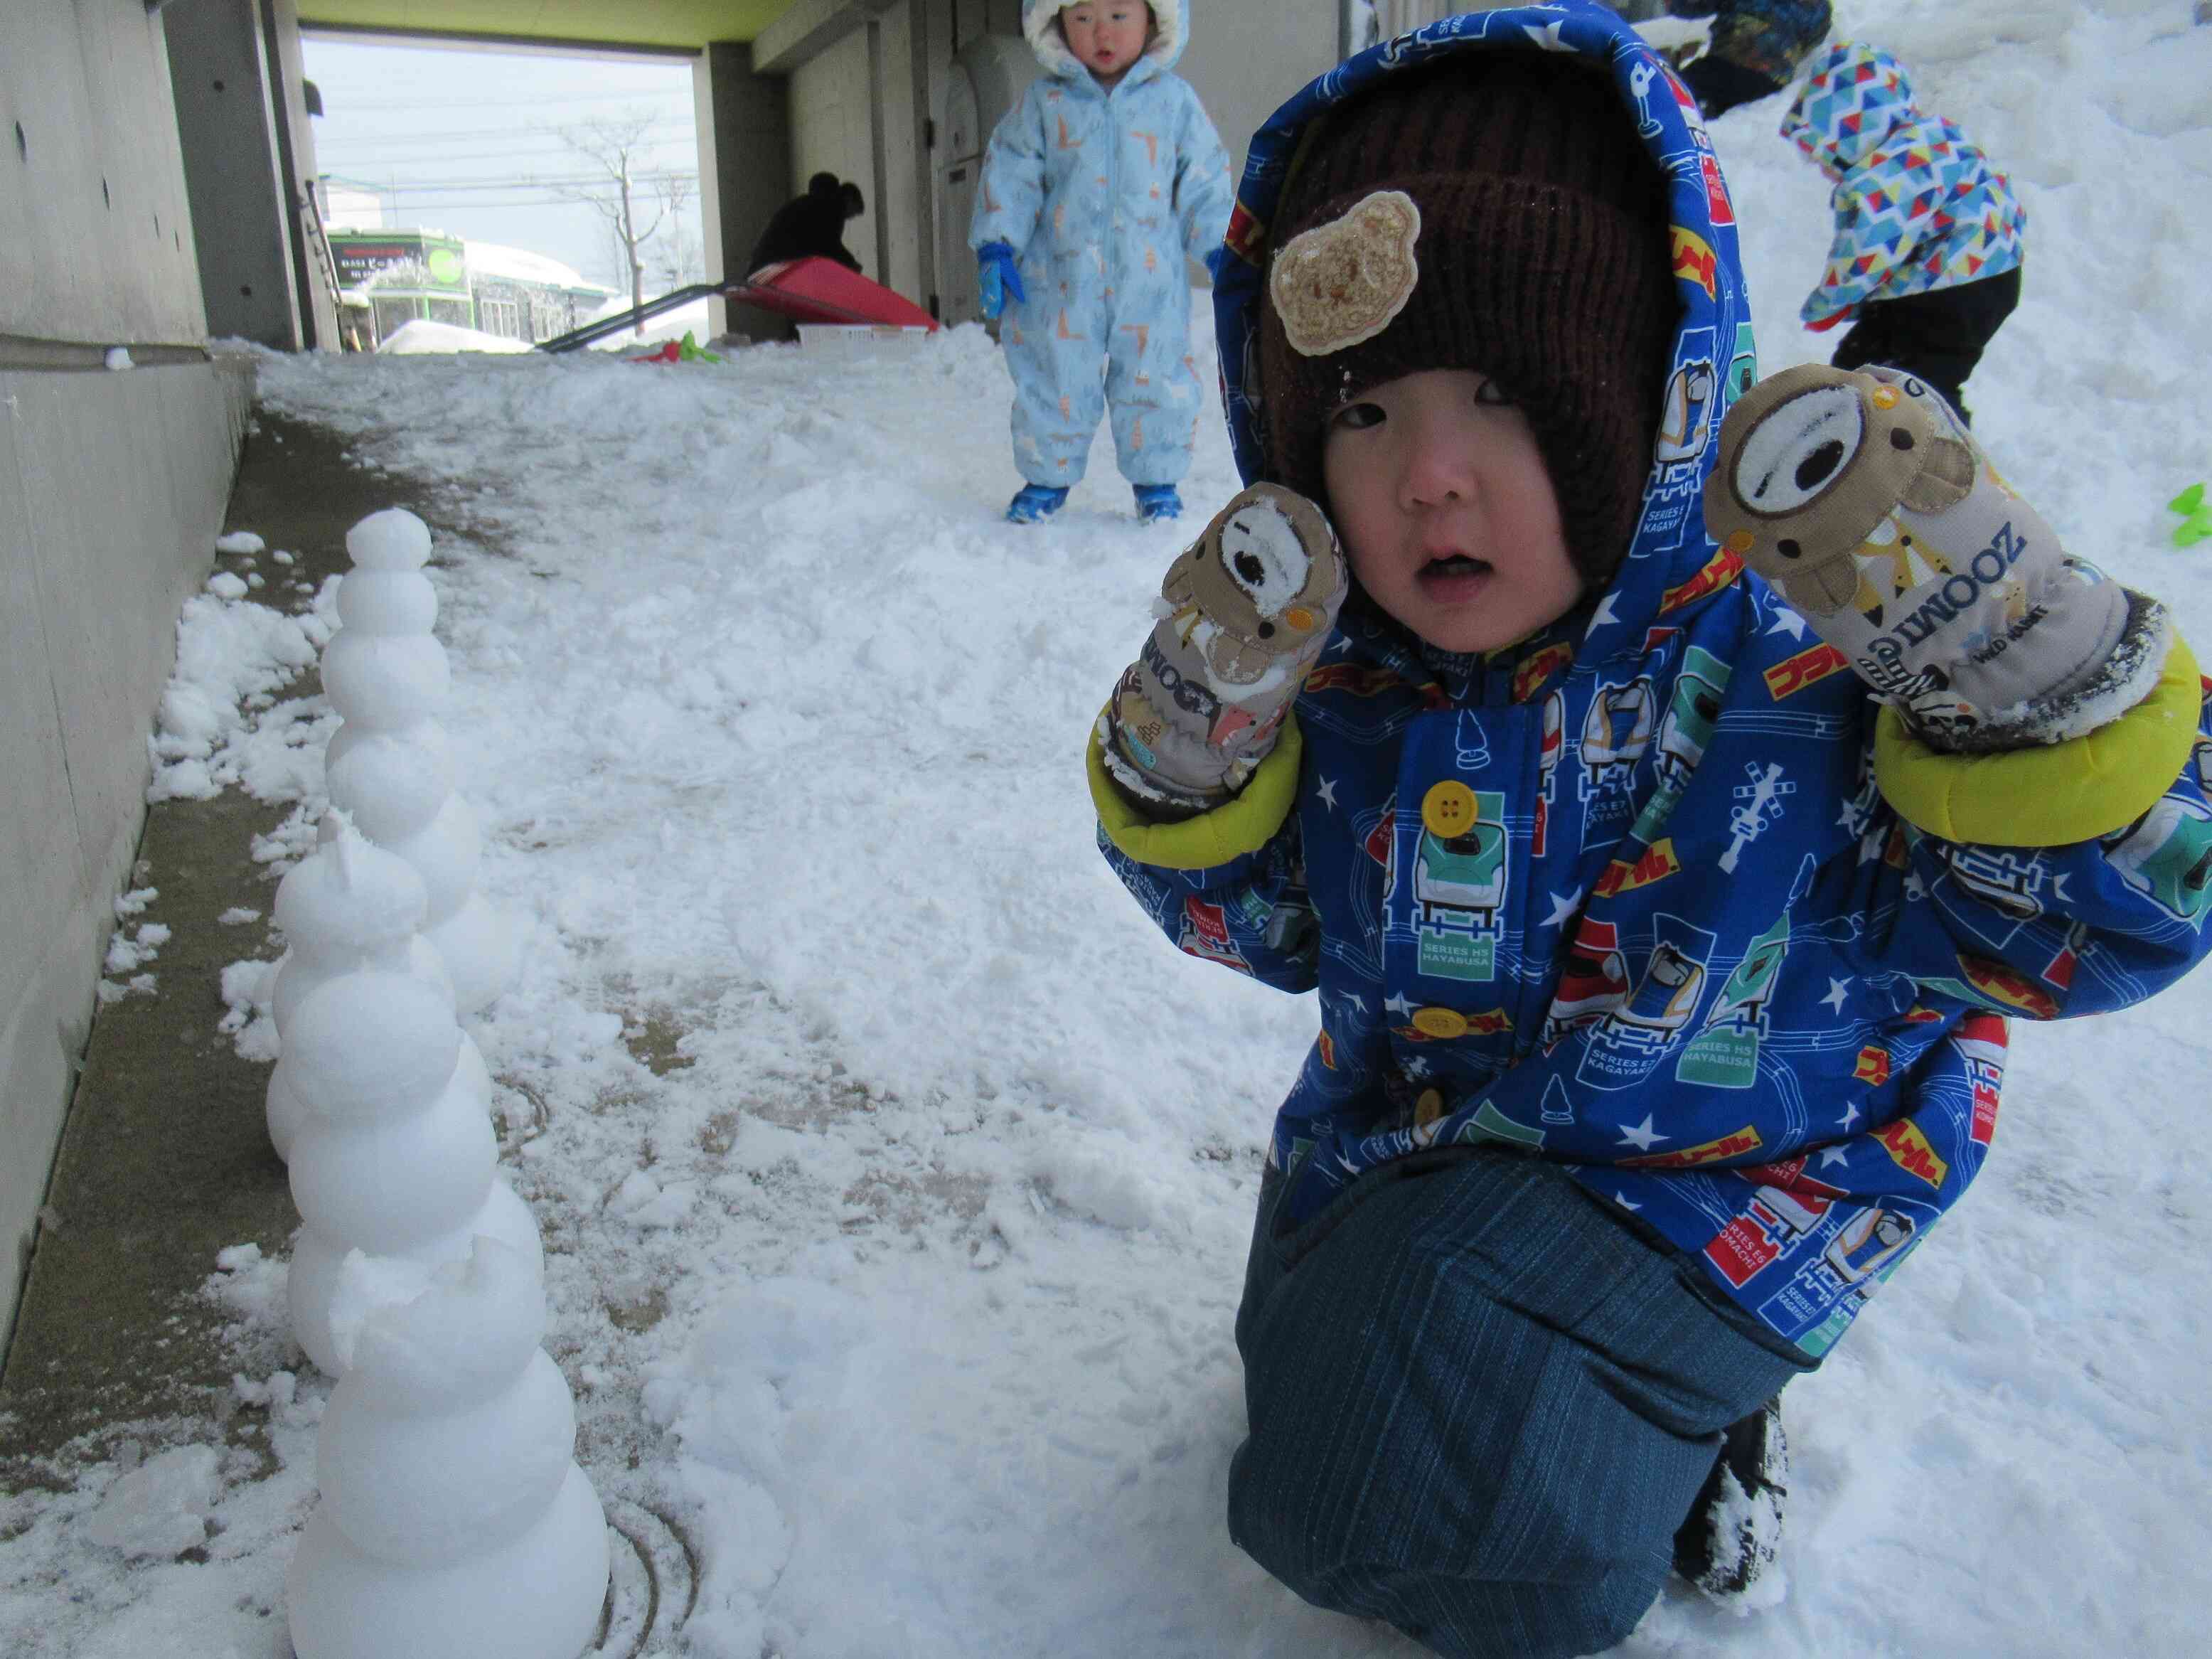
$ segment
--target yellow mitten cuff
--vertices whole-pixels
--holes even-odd
[[[2086,734],[2058,743],[1986,753],[1960,754],[1935,750],[1913,736],[1895,708],[1884,705],[1878,716],[1875,765],[1880,793],[1899,814],[1919,829],[1948,840],[2000,846],[2057,847],[2092,839],[2129,825],[2171,787],[2196,743],[2203,693],[2193,654],[2176,634],[2154,690],[2120,717]]]
[[[1100,823],[1116,848],[1141,863],[1176,870],[1206,869],[1222,865],[1264,847],[1286,821],[1294,803],[1301,767],[1303,739],[1294,713],[1285,714],[1272,751],[1258,765],[1238,793],[1219,807],[1177,822],[1158,823],[1149,819],[1121,793],[1106,769],[1095,726],[1086,750],[1090,792]]]

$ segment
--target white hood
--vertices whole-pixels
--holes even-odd
[[[1023,33],[1046,72],[1059,77],[1088,73],[1067,47],[1055,21],[1060,11],[1077,0],[1024,0]],[[1188,37],[1184,21],[1184,0],[1146,0],[1155,20],[1157,33],[1141,57],[1161,70],[1170,70],[1182,53]]]

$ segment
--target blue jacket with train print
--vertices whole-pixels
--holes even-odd
[[[1569,3],[1451,18],[1353,58],[1290,100],[1255,138],[1215,288],[1225,401],[1244,476],[1263,475],[1249,387],[1272,210],[1301,128],[1337,100],[1443,52],[1569,50],[1603,63],[1673,185],[1672,248],[1683,308],[1647,494],[1629,554],[1609,588],[1534,638],[1477,659],[1430,650],[1355,594],[1268,759],[1230,805],[1180,824],[1146,823],[1090,763],[1105,857],[1181,948],[1291,991],[1318,988],[1321,1028],[1275,1123],[1269,1159],[1289,1176],[1289,1215],[1310,1218],[1365,1170],[1424,1148],[1476,1142],[1559,1160],[1586,1187],[1698,1259],[1723,1290],[1804,1353],[1825,1353],[1875,1288],[1972,1181],[1992,1141],[2010,1016],[2044,1018],[2111,1010],[2154,994],[2205,953],[2212,845],[2201,682],[2179,645],[2153,699],[2089,738],[1972,763],[1916,749],[1832,648],[1704,530],[1700,502],[1722,413],[1755,372],[1732,206],[1693,102],[1644,44],[1599,5]],[[2099,774],[2119,744],[2137,744],[2118,785]]]

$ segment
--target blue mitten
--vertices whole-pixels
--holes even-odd
[[[994,319],[1000,316],[1009,296],[1017,302],[1025,302],[1026,297],[1011,246],[1000,240],[983,245],[977,252],[979,264],[979,286],[981,308],[986,318]]]

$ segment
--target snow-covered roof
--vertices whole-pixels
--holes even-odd
[[[603,285],[590,282],[572,268],[550,258],[524,250],[471,240],[465,242],[465,257],[472,275],[500,276],[571,288],[608,292]]]

